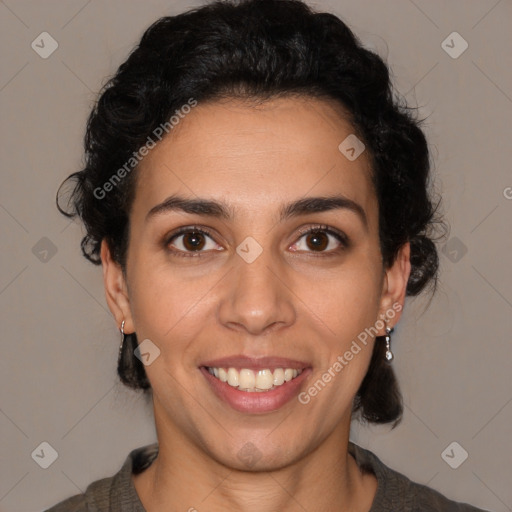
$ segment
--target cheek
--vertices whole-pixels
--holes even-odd
[[[130,286],[130,303],[136,331],[140,340],[142,336],[160,341],[162,333],[170,329],[183,316],[184,296],[189,290],[188,288],[178,290],[169,272],[162,272],[152,261],[142,253],[133,255],[131,261]]]
[[[338,273],[330,278],[315,282],[313,296],[310,287],[309,296],[317,306],[328,325],[333,324],[335,332],[343,333],[345,337],[354,335],[354,329],[363,329],[369,325],[373,325],[377,318],[381,292],[381,283],[375,265],[356,263],[350,266],[342,267]]]
[[[322,392],[323,398],[318,402],[325,404],[329,401],[335,410],[340,410],[347,406],[348,401],[356,392],[367,370],[371,357],[374,344],[374,328],[378,319],[380,292],[380,279],[375,265],[363,262],[342,270],[334,279],[321,284],[315,293],[318,315],[328,327],[317,351],[321,364],[313,382],[321,381],[311,391],[313,395],[323,389],[322,381],[330,391]]]
[[[142,260],[134,258],[130,289],[130,304],[138,340],[149,339],[159,347],[162,358],[167,368],[176,369],[187,364],[189,352],[201,331],[210,328],[208,323],[214,317],[211,313],[211,302],[206,294],[217,282],[210,277],[187,277],[181,272],[166,265],[150,263],[136,266]],[[147,368],[149,374],[152,369]]]

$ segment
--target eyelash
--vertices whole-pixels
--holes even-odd
[[[306,235],[311,233],[324,232],[335,237],[340,242],[341,246],[340,248],[324,252],[320,252],[313,257],[327,257],[336,256],[339,252],[347,249],[350,245],[348,237],[342,232],[334,229],[326,225],[317,225],[309,228],[299,230],[299,239]],[[178,229],[165,239],[165,247],[168,248],[169,244],[176,238],[183,234],[190,233],[197,233],[204,234],[213,239],[214,236],[212,232],[206,228],[198,226],[187,226]],[[171,254],[180,257],[200,257],[202,251],[193,251],[185,252],[180,250],[168,249]],[[307,251],[310,252],[315,253],[315,251]]]

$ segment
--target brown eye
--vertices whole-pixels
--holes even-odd
[[[183,235],[183,239],[182,243],[186,250],[194,251],[196,250],[200,250],[204,247],[205,243],[204,237],[202,233],[196,232],[190,232]]]
[[[165,245],[173,255],[182,256],[200,256],[212,249],[217,251],[219,246],[213,241],[211,234],[202,228],[185,227],[172,234],[166,241]]]
[[[336,254],[340,251],[349,247],[349,240],[345,234],[327,226],[317,226],[300,232],[301,236],[298,241],[292,247],[297,251],[301,251],[317,253],[326,253],[325,256]]]
[[[306,243],[308,247],[314,250],[322,251],[326,249],[329,243],[329,238],[325,233],[321,232],[313,232],[306,235]]]

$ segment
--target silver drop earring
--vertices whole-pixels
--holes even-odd
[[[387,326],[386,327],[386,334],[385,338],[386,346],[386,354],[385,352],[386,361],[390,364],[394,357],[390,347],[391,336],[390,336],[394,329]]]
[[[121,334],[121,342],[119,348],[118,362],[119,360],[120,362],[123,347],[125,338],[124,329],[124,325],[125,323],[124,319],[121,324],[120,330]]]

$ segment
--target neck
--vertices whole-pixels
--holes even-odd
[[[136,490],[145,509],[149,511],[170,510],[179,510],[192,512],[236,510],[242,512],[260,512],[264,510],[277,510],[284,512],[312,511],[316,510],[341,512],[357,510],[369,512],[377,486],[376,478],[372,475],[361,473],[353,457],[348,453],[349,425],[336,428],[329,437],[309,453],[291,465],[267,471],[241,471],[228,467],[216,460],[189,439],[180,434],[179,430],[159,429],[157,421],[157,430],[159,434],[159,455],[146,471],[133,477]]]

